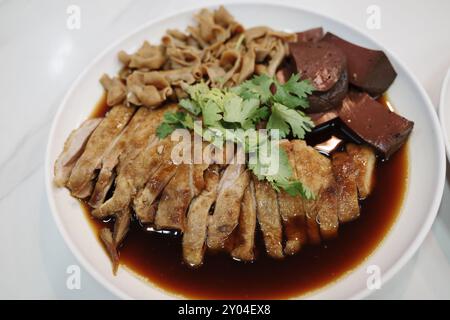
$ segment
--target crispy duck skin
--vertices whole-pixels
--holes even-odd
[[[282,190],[278,193],[278,199],[280,214],[282,218],[286,240],[284,251],[286,255],[292,255],[298,252],[307,241],[306,224],[303,203],[303,198],[300,196],[293,197],[286,192]],[[287,140],[280,141],[280,147],[286,152],[291,167],[293,171],[293,179],[298,180],[298,179],[295,167],[295,159],[293,147],[293,144]]]
[[[96,118],[94,119],[89,119],[83,122],[80,127],[72,131],[65,143],[64,148],[55,163],[54,168],[54,181],[57,187],[63,187],[67,182],[74,166],[75,166],[76,162],[83,152],[87,142],[92,133],[102,120],[102,118]]]
[[[105,202],[99,207],[92,211],[92,215],[97,218],[104,218],[109,216],[128,207],[133,198],[136,194],[145,184],[151,175],[157,170],[164,160],[165,154],[170,154],[173,143],[169,137],[162,140],[153,137],[146,148],[134,159],[122,167],[115,181],[115,189],[112,197]]]
[[[256,218],[256,202],[254,186],[253,182],[251,180],[244,193],[242,201],[238,227],[237,240],[231,252],[232,258],[242,261],[253,261],[255,258],[254,248],[255,242]]]
[[[83,153],[76,163],[72,171],[68,181],[67,186],[71,191],[72,195],[79,198],[86,198],[91,194],[93,187],[93,180],[95,177],[95,170],[100,168],[101,162],[104,155],[108,148],[124,128],[136,109],[122,105],[117,105],[110,110],[102,121],[93,132],[88,141],[85,149]]]
[[[224,249],[225,243],[226,241],[238,224],[241,202],[244,192],[249,182],[249,174],[244,165],[240,164],[230,164],[225,170],[218,186],[218,194],[214,212],[210,219],[208,226],[208,233],[207,244],[210,249],[215,250],[219,250]]]
[[[338,203],[338,217],[340,222],[345,223],[354,220],[360,216],[360,210],[358,200],[358,194],[356,182],[356,170],[352,159],[347,152],[337,152],[332,155],[332,162],[333,172],[337,183]]]
[[[209,214],[211,207],[216,200],[217,194],[217,189],[219,181],[219,169],[217,165],[211,165],[205,172],[205,189],[201,192],[199,196],[193,199],[188,210],[186,226],[182,241],[183,257],[186,263],[191,266],[194,267],[200,266],[203,262]]]
[[[267,181],[261,181],[255,176],[253,176],[253,181],[255,188],[255,193],[257,213],[257,218],[263,237],[266,251],[269,256],[275,258],[282,258],[284,257],[282,245],[283,236],[282,231],[282,225],[280,216],[276,191],[272,187]]]

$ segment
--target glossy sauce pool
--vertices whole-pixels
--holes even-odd
[[[306,245],[298,254],[279,260],[270,259],[265,253],[259,230],[257,230],[256,261],[252,263],[243,263],[232,260],[229,255],[206,253],[203,266],[193,270],[182,263],[181,237],[171,234],[163,234],[147,231],[135,221],[132,222],[130,230],[120,250],[120,263],[143,277],[153,284],[171,293],[191,298],[226,299],[267,299],[288,298],[298,296],[331,283],[363,262],[381,242],[393,224],[400,210],[407,184],[408,170],[408,148],[407,143],[387,161],[378,160],[376,171],[376,185],[372,194],[365,200],[361,202],[361,215],[357,220],[340,226],[338,238],[326,242],[319,246]],[[89,214],[89,208],[83,203],[88,218],[91,222],[94,232],[98,233],[105,223],[94,219]],[[107,111],[103,99],[94,111],[93,116],[103,115]],[[325,136],[336,133],[340,128],[328,128]],[[386,103],[384,97],[381,102]]]

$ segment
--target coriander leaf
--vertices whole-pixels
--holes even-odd
[[[306,199],[314,199],[314,194],[305,186],[299,181],[292,180],[292,171],[287,154],[284,150],[274,146],[272,141],[271,146],[269,164],[264,164],[259,157],[257,162],[249,162],[248,167],[260,180],[265,179],[269,182],[274,189],[278,191],[283,190],[292,196],[297,196],[299,195]],[[269,173],[268,166],[273,166],[274,162],[278,164],[277,171]]]
[[[176,124],[183,120],[184,120],[184,114],[186,113],[178,112],[166,112],[163,116],[163,121],[168,124]]]
[[[305,199],[310,200],[314,200],[315,196],[310,189],[305,186],[299,181],[291,181],[293,180],[285,182],[284,180],[283,182],[279,181],[277,182],[277,186],[278,186],[288,193],[289,195],[294,196],[301,196]]]
[[[156,130],[156,133],[159,138],[162,139],[166,137],[171,134],[174,131],[175,127],[165,122],[164,122],[160,124]]]
[[[234,93],[229,92],[225,94],[224,101],[224,115],[223,120],[227,122],[235,122],[240,123],[242,118],[242,109],[243,99],[239,96]]]
[[[182,99],[181,101],[180,99],[179,105],[188,111],[197,116],[198,115],[201,113],[201,109],[200,108],[195,101],[188,99]]]
[[[162,139],[166,137],[173,132],[176,128],[183,128],[192,129],[194,126],[193,118],[189,114],[182,112],[166,112],[163,117],[163,121],[160,125],[156,130],[156,133],[159,138]]]
[[[278,82],[275,82],[276,87],[276,91],[274,95],[274,101],[284,105],[289,108],[293,109],[299,107],[303,108],[307,108],[309,105],[307,98],[307,96],[311,94],[314,88],[308,80],[299,81],[301,75],[297,74],[293,74],[287,82],[283,84],[279,84]]]
[[[208,100],[202,108],[203,121],[206,126],[210,126],[215,127],[219,126],[219,125],[218,121],[222,119],[221,110],[221,109],[218,104],[213,101],[214,100]]]
[[[260,101],[257,99],[249,99],[243,101],[241,115],[241,120],[240,122],[243,129],[250,129],[255,127],[255,124],[267,118],[269,114],[268,107],[264,106],[260,107]]]
[[[267,124],[266,128],[272,130],[278,130],[280,138],[284,138],[290,133],[290,129],[288,124],[286,121],[283,117],[283,115],[278,112],[274,111],[275,107],[272,107],[272,112],[267,123]]]
[[[296,137],[303,139],[306,132],[309,132],[314,125],[310,118],[303,113],[303,112],[291,109],[279,103],[275,103],[272,107],[272,113],[269,119],[267,126],[268,129],[278,129],[280,132],[280,137],[285,138],[289,133],[289,125],[292,130],[292,134]]]
[[[205,93],[209,92],[210,88],[203,82],[198,83],[193,85],[186,85],[188,84],[182,82],[181,86],[183,90],[187,92],[191,99],[195,100],[193,101],[198,101],[200,96]]]
[[[261,101],[261,104],[266,104],[272,96],[271,87],[274,81],[270,76],[264,75],[257,76],[251,79],[244,82],[239,86],[232,89],[235,93],[239,95],[244,99],[257,99]]]

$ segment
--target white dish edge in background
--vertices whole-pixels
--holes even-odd
[[[442,130],[446,147],[447,155],[448,159],[450,159],[450,67],[446,74],[441,90],[439,106],[439,116],[442,128]]]
[[[397,222],[376,251],[354,270],[337,281],[307,296],[311,298],[363,298],[371,292],[365,286],[366,275],[364,268],[371,264],[389,265],[382,269],[383,280],[388,281],[409,259],[419,247],[432,225],[439,206],[443,190],[445,175],[445,155],[440,127],[429,98],[418,82],[390,52],[365,35],[346,24],[310,11],[293,7],[253,3],[251,4],[231,4],[226,7],[245,25],[266,24],[276,29],[300,30],[320,25],[351,41],[371,47],[377,47],[385,51],[400,75],[389,91],[389,96],[400,114],[417,122],[409,145],[411,166],[417,166],[414,170],[410,170],[410,179],[404,205]],[[71,198],[67,190],[55,188],[52,182],[53,176],[53,163],[70,131],[88,116],[101,94],[102,87],[97,83],[102,71],[114,74],[117,70],[117,62],[110,61],[120,49],[131,51],[141,44],[144,39],[157,40],[161,34],[156,35],[159,29],[171,26],[186,27],[186,17],[196,12],[197,8],[151,22],[126,36],[108,48],[93,61],[77,79],[65,97],[54,120],[50,134],[45,164],[47,193],[54,218],[63,237],[74,254],[88,271],[107,288],[122,298],[171,298],[175,296],[143,282],[121,267],[116,278],[112,276],[110,263],[87,222],[77,201]],[[424,145],[420,153],[414,152],[420,145]],[[283,12],[283,19],[274,19]],[[247,15],[247,19],[242,18],[245,12],[252,13]],[[272,16],[264,16],[264,12],[270,12]],[[436,143],[425,143],[433,139]],[[428,173],[430,167],[436,170]],[[416,125],[425,122],[426,126]],[[248,20],[257,21],[249,24]],[[151,28],[154,33],[147,33]],[[182,26],[178,21],[184,21]]]

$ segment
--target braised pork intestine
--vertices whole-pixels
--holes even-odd
[[[223,6],[214,11],[203,9],[195,17],[196,25],[187,27],[186,33],[175,29],[168,30],[161,40],[161,45],[153,45],[146,41],[135,53],[129,54],[123,51],[119,52],[118,59],[124,65],[118,76],[112,79],[106,75],[100,80],[107,93],[107,103],[111,106],[122,103],[130,105],[140,105],[152,108],[158,107],[169,98],[179,99],[185,96],[181,88],[183,84],[192,84],[203,80],[210,86],[219,88],[235,86],[243,82],[254,74],[266,74],[273,76],[283,60],[288,54],[287,42],[296,41],[296,34],[273,30],[267,27],[255,27],[245,30]]]

